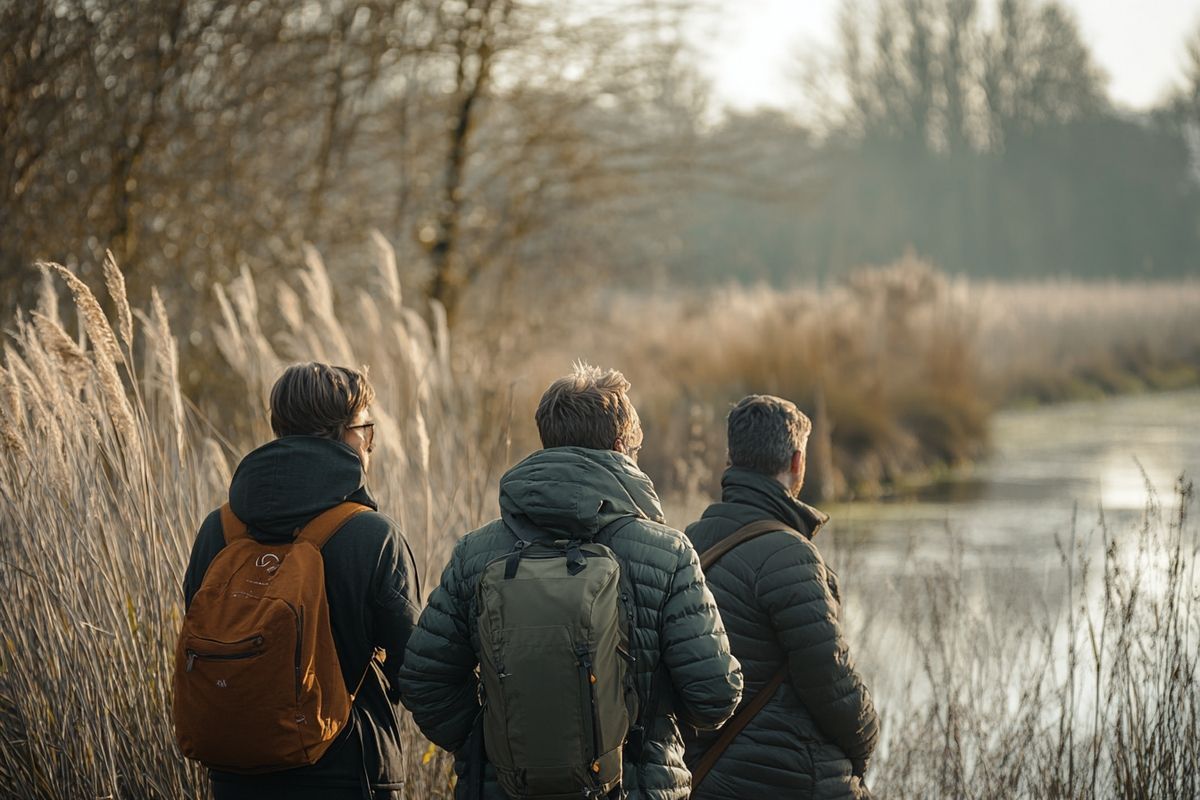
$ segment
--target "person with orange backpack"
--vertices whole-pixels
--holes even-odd
[[[233,475],[227,504],[207,516],[196,538],[183,584],[186,612],[177,646],[174,680],[174,722],[181,753],[208,766],[215,800],[254,798],[395,800],[403,794],[398,695],[394,687],[406,645],[418,617],[420,595],[414,558],[398,525],[379,511],[365,483],[375,437],[369,409],[375,394],[364,373],[318,362],[289,366],[275,384],[270,397],[271,426],[277,438],[246,455]]]

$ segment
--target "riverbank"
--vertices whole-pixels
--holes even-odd
[[[712,494],[724,462],[723,417],[730,404],[749,392],[768,392],[791,398],[814,418],[807,498],[816,502],[872,498],[915,491],[986,455],[991,444],[990,421],[998,410],[1114,395],[1200,386],[1200,282],[1140,283],[1062,281],[1012,284],[976,283],[951,278],[917,259],[907,258],[887,267],[861,270],[837,284],[818,289],[731,286],[704,290],[666,289],[659,293],[602,295],[571,311],[570,322],[532,340],[514,336],[514,352],[495,357],[517,408],[532,408],[543,388],[578,357],[622,369],[633,382],[633,396],[648,436],[641,460],[664,494]],[[514,447],[519,450],[538,446],[531,423],[518,414],[513,421]]]

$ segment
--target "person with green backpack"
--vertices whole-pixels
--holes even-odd
[[[864,774],[878,739],[879,721],[870,694],[854,664],[839,622],[841,599],[836,574],[826,565],[813,540],[829,517],[797,498],[805,478],[806,448],[811,421],[790,401],[769,395],[750,395],[739,402],[728,415],[729,467],[722,477],[722,497],[685,531],[699,552],[709,584],[723,613],[735,654],[743,661],[747,689],[745,703],[721,732],[687,732],[687,761],[695,777],[694,800],[741,800],[745,798],[805,797],[820,800],[867,800]]]
[[[682,534],[666,526],[651,480],[636,466],[643,434],[622,373],[577,364],[572,374],[554,382],[544,394],[535,415],[543,447],[510,469],[500,480],[500,518],[460,539],[409,641],[400,677],[401,698],[428,739],[455,755],[456,798],[684,800],[690,791],[679,726],[713,729],[727,720],[740,701],[742,678],[694,550]]]

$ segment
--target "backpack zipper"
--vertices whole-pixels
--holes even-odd
[[[188,657],[186,663],[185,672],[192,672],[196,659],[226,661],[247,659],[262,654],[263,650],[259,649],[234,653],[216,653],[197,651],[189,648],[185,651]],[[230,643],[217,643],[233,645],[247,643],[259,646],[263,643],[263,636],[256,636]],[[209,639],[208,641],[218,641]]]
[[[599,773],[599,765],[600,731],[594,684],[596,679],[592,671],[592,663],[589,652],[585,647],[577,648],[581,676],[587,687],[591,714],[593,755],[591,770],[593,774]]]
[[[296,617],[296,641],[294,655],[294,678],[295,700],[298,705],[301,695],[301,670],[303,623],[303,608],[298,609],[290,603],[286,603]]]

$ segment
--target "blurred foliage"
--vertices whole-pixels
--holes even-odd
[[[395,248],[400,283],[428,322],[443,308],[448,324],[484,358],[499,358],[561,333],[596,286],[764,280],[781,287],[839,278],[912,252],[950,273],[986,277],[1162,277],[1194,274],[1200,265],[1200,30],[1192,39],[1187,79],[1158,111],[1136,114],[1115,109],[1073,17],[1055,0],[873,0],[844,4],[836,52],[812,59],[801,76],[804,103],[791,109],[712,117],[687,34],[697,16],[721,9],[677,0],[606,0],[590,3],[543,0],[174,0],[60,0],[54,3],[0,1],[0,309],[31,302],[37,283],[36,258],[57,259],[94,285],[107,247],[128,272],[131,301],[144,304],[156,284],[180,334],[186,392],[209,408],[234,409],[208,325],[220,312],[213,288],[244,274],[267,285],[303,266],[309,243],[336,265],[329,282],[341,315],[360,290],[375,291],[373,235]],[[262,309],[267,337],[287,328],[283,310],[270,301]]]
[[[606,292],[574,310],[568,323],[556,333],[494,357],[484,375],[514,387],[513,452],[519,455],[537,447],[532,411],[542,390],[577,358],[622,370],[633,384],[632,394],[647,435],[639,460],[665,497],[707,498],[717,492],[725,454],[724,416],[735,401],[756,391],[778,394],[795,401],[814,421],[805,496],[813,501],[880,496],[931,480],[987,451],[992,413],[998,408],[1101,397],[1113,393],[1184,388],[1200,383],[1200,281],[1032,280],[995,282],[950,276],[911,254],[884,267],[856,269],[820,287],[718,286]]]
[[[607,241],[612,218],[642,216],[638,198],[659,184],[686,150],[676,118],[692,119],[697,89],[682,64],[682,3],[611,0],[583,5],[534,0],[177,0],[61,0],[55,3],[0,1],[0,306],[32,299],[38,257],[60,260],[86,277],[97,274],[107,247],[123,265],[137,294],[158,284],[189,344],[200,345],[214,308],[211,287],[241,272],[282,274],[301,265],[306,241],[345,267],[337,279],[353,284],[369,273],[370,231],[377,228],[397,249],[406,284],[441,302],[452,322],[472,285],[488,299],[514,297],[531,283],[550,290],[596,270],[589,260],[602,251],[606,270],[642,260],[632,254],[650,236],[630,237],[628,247]]]

